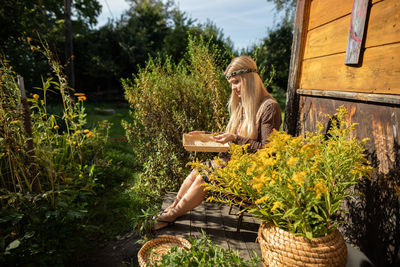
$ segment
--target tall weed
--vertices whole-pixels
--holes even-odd
[[[26,100],[20,97],[16,74],[6,60],[2,59],[0,64],[0,168],[0,204],[0,265],[47,265],[62,264],[71,254],[79,244],[83,244],[84,235],[76,234],[92,229],[87,223],[88,207],[98,186],[95,168],[103,161],[99,157],[107,140],[108,126],[101,123],[97,129],[84,129],[86,115],[83,102],[87,98],[80,93],[75,97],[70,94],[66,79],[62,73],[62,67],[55,59],[47,44],[42,43],[43,49],[32,45],[32,50],[38,50],[47,58],[52,68],[54,79],[43,80],[43,86],[38,94],[34,94]],[[50,91],[57,91],[62,96],[63,112],[61,117],[48,113],[46,97]]]
[[[140,178],[142,186],[151,187],[151,191],[155,193],[175,189],[187,173],[186,163],[193,159],[193,155],[185,151],[182,144],[182,134],[194,130],[203,130],[215,132],[223,131],[228,119],[228,113],[226,105],[230,92],[228,85],[224,77],[222,67],[228,64],[222,59],[227,57],[214,46],[210,45],[202,40],[190,37],[185,59],[177,64],[173,63],[170,57],[164,58],[160,56],[149,60],[144,68],[140,69],[137,75],[133,75],[133,80],[127,79],[122,81],[126,98],[130,104],[132,109],[131,113],[134,123],[124,123],[128,138],[138,153],[138,159],[143,166],[143,172]]]

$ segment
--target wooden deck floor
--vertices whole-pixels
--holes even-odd
[[[168,227],[158,231],[157,235],[166,234],[182,237],[188,239],[190,235],[195,238],[201,236],[201,228],[210,236],[211,240],[225,248],[237,249],[243,258],[248,259],[256,252],[259,257],[261,257],[261,253],[259,245],[256,241],[258,228],[260,223],[249,216],[245,214],[241,227],[240,233],[236,231],[238,216],[234,214],[229,216],[229,206],[216,203],[211,203],[203,201],[203,203],[195,209],[178,219],[173,226]],[[164,199],[162,208],[165,209],[175,198],[176,194],[174,191],[166,194]],[[238,212],[234,207],[232,213]]]

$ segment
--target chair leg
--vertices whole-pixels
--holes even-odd
[[[237,232],[240,232],[240,230],[243,218],[243,213],[240,213],[238,217],[237,228]]]
[[[230,204],[229,209],[229,210],[228,214],[231,215],[232,215],[231,210],[232,212],[233,204]]]

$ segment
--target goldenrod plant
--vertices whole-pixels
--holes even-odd
[[[251,213],[262,220],[272,222],[277,226],[288,231],[308,238],[321,237],[331,233],[338,225],[337,216],[340,211],[340,202],[351,195],[350,190],[359,180],[370,175],[372,168],[365,157],[365,144],[369,139],[360,140],[350,136],[356,124],[346,125],[344,118],[346,111],[344,107],[340,107],[334,117],[330,115],[331,127],[325,136],[322,124],[318,122],[318,131],[314,133],[308,132],[305,137],[301,136],[294,137],[282,131],[275,131],[269,138],[269,143],[262,149],[253,154],[246,153],[246,146],[231,145],[230,152],[232,157],[226,167],[218,169],[209,176],[212,182],[206,185],[206,189],[214,193],[207,200],[244,206],[244,210]],[[197,162],[191,164],[198,168],[206,168]]]

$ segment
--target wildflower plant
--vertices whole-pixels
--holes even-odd
[[[318,122],[318,131],[314,133],[307,133],[305,137],[300,136],[294,137],[282,131],[275,131],[270,135],[269,140],[265,147],[252,154],[246,153],[246,146],[230,145],[231,159],[224,168],[216,169],[209,177],[212,182],[206,185],[206,189],[214,193],[207,200],[231,204],[241,205],[247,211],[262,220],[272,222],[277,226],[290,232],[310,239],[324,236],[332,232],[338,225],[337,216],[340,211],[340,202],[351,195],[349,191],[362,177],[369,177],[372,168],[365,158],[364,146],[368,139],[360,140],[350,136],[356,124],[352,124],[349,128],[344,121],[346,110],[341,106],[335,116],[330,116],[332,126],[325,136],[322,131],[324,127]],[[192,164],[198,168],[204,168],[198,162]]]
[[[73,89],[69,88],[61,66],[45,42],[41,42],[42,48],[35,46],[35,50],[47,58],[52,71],[52,78],[42,79],[42,87],[30,97],[20,92],[17,75],[6,59],[0,57],[0,208],[0,265],[59,265],[63,257],[67,258],[72,253],[73,247],[84,236],[76,234],[77,230],[88,229],[88,207],[96,188],[101,186],[97,181],[99,172],[97,166],[103,162],[100,156],[108,138],[108,127],[99,123],[98,129],[85,130],[86,118],[84,103],[86,97],[82,94],[74,96],[70,93]],[[61,116],[48,112],[47,97],[48,92],[59,92],[63,107]],[[64,240],[61,246],[59,240]]]

